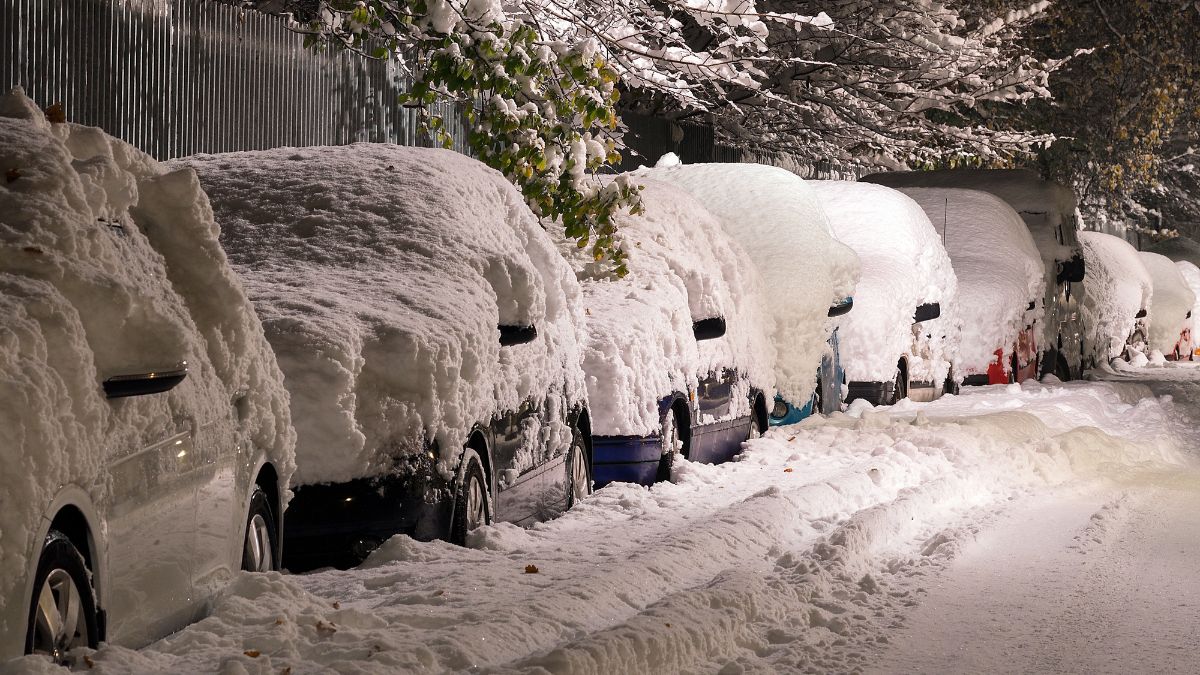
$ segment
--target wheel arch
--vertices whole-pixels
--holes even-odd
[[[751,388],[751,408],[753,423],[757,425],[759,433],[765,433],[769,427],[769,412],[767,407],[765,394],[761,389],[755,388]]]

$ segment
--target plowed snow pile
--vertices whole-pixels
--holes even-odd
[[[1084,278],[1085,298],[1082,308],[1086,344],[1091,345],[1097,359],[1103,361],[1121,356],[1138,320],[1136,316],[1142,309],[1149,310],[1154,289],[1150,275],[1136,249],[1123,239],[1104,233],[1085,231],[1079,233],[1087,272]]]
[[[748,443],[741,461],[719,466],[682,464],[677,483],[644,487],[612,483],[557,520],[525,530],[506,524],[483,529],[476,550],[394,537],[358,570],[301,576],[242,575],[209,617],[139,653],[110,647],[93,656],[96,673],[207,671],[264,673],[355,672],[439,672],[477,667],[492,671],[597,673],[636,672],[850,671],[865,664],[887,641],[902,613],[921,597],[920,586],[1000,510],[1029,496],[1099,484],[1146,469],[1181,467],[1179,446],[1192,441],[1179,435],[1191,412],[1137,384],[1083,383],[1047,386],[1031,383],[983,388],[932,403],[868,409],[858,418],[839,414],[769,431],[765,438]]]
[[[8,177],[0,186],[0,528],[0,633],[23,630],[23,626],[3,625],[5,604],[24,593],[13,586],[24,581],[29,562],[26,557],[51,501],[66,484],[80,485],[97,506],[112,502],[110,468],[113,458],[159,441],[185,420],[234,425],[230,401],[244,394],[244,417],[237,441],[263,449],[274,462],[284,487],[293,469],[294,436],[281,375],[254,312],[220,248],[207,200],[190,168],[171,172],[134,148],[94,128],[51,122],[18,88],[0,99],[0,170]],[[167,394],[106,400],[101,383],[112,376],[146,373],[173,367],[186,360],[190,376]]]

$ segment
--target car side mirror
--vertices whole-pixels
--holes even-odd
[[[1077,254],[1067,261],[1059,261],[1058,268],[1057,282],[1060,284],[1067,282],[1078,282],[1082,281],[1085,275],[1085,265],[1084,260],[1081,255]]]
[[[1143,318],[1147,316],[1147,311],[1144,307],[1136,313],[1134,318],[1137,319]]]
[[[940,315],[940,303],[925,303],[917,307],[914,313],[913,322],[914,324],[938,318]]]
[[[714,317],[695,321],[693,324],[693,330],[696,341],[700,341],[719,338],[725,335],[727,328],[725,319],[722,317]]]
[[[537,336],[537,331],[534,325],[523,326],[517,325],[498,325],[500,346],[511,346],[525,344],[533,341]]]
[[[1036,301],[1030,301],[1027,306],[1026,311],[1033,311],[1036,307]]]
[[[188,374],[187,362],[182,362],[173,369],[135,374],[113,376],[101,383],[107,399],[147,395],[161,393],[171,390],[185,379]]]
[[[827,315],[829,317],[836,317],[844,315],[850,312],[853,307],[853,298],[850,297],[835,305],[829,307]]]

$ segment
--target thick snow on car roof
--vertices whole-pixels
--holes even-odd
[[[1177,267],[1169,258],[1160,254],[1144,251],[1139,254],[1151,278],[1153,285],[1152,301],[1149,310],[1149,334],[1150,348],[1168,354],[1172,352],[1179,338],[1189,312],[1196,303],[1196,296],[1190,288]]]
[[[913,337],[912,324],[915,307],[927,303],[941,303],[943,312],[950,310],[955,298],[957,283],[949,257],[928,217],[915,201],[896,190],[879,185],[841,181],[809,181],[820,199],[837,238],[851,247],[858,255],[862,272],[855,294],[855,307],[841,322],[841,356],[850,381],[890,381],[895,373],[897,358],[911,347]]]
[[[973,372],[985,372],[997,348],[1010,348],[1029,320],[1041,319],[1041,307],[1026,317],[1028,302],[1041,300],[1044,293],[1044,269],[1042,260],[1023,220],[1006,202],[992,194],[980,191],[954,188],[901,188],[902,192],[920,204],[944,242],[958,282],[956,301],[950,310],[961,320],[962,327],[959,363]]]
[[[831,329],[827,314],[831,305],[853,295],[859,275],[858,259],[852,249],[834,238],[827,218],[813,189],[803,179],[781,168],[755,164],[696,164],[658,167],[640,174],[679,185],[715,215],[727,233],[745,249],[761,276],[770,301],[765,304],[773,318],[778,390],[788,401],[805,402],[811,397],[818,367]]]
[[[96,504],[111,498],[102,467],[113,450],[148,447],[180,419],[233,422],[230,401],[245,393],[238,441],[263,449],[273,461],[285,490],[292,471],[294,436],[281,375],[254,312],[223,254],[204,195],[191,169],[170,172],[138,150],[94,128],[48,122],[40,109],[18,89],[0,99],[0,167],[10,177],[0,189],[0,348],[0,534],[0,604],[23,595],[10,585],[23,579],[32,536],[55,491],[70,483],[82,486]],[[111,376],[143,373],[174,365],[186,359],[191,375],[168,393],[107,402],[100,383]],[[25,629],[0,624],[0,632]]]
[[[629,275],[613,280],[592,264],[587,253],[569,245],[563,249],[582,279],[588,339],[583,353],[595,433],[605,435],[646,435],[660,431],[658,401],[674,392],[686,393],[701,378],[724,367],[736,367],[769,396],[773,389],[775,349],[766,336],[771,332],[770,317],[762,306],[761,280],[745,252],[724,231],[715,218],[685,191],[663,182],[636,175],[628,179],[643,186],[644,214],[617,216],[618,237],[628,254]],[[692,327],[693,321],[720,316],[726,318],[727,332],[724,337],[696,342]],[[734,412],[748,415],[748,403],[737,399],[734,404],[745,408]]]
[[[1059,184],[1042,179],[1034,172],[1023,169],[953,169],[949,170],[888,172],[868,175],[861,181],[896,187],[953,187],[981,190],[995,195],[1006,201],[1025,221],[1038,249],[1047,265],[1056,260],[1069,260],[1073,254],[1072,248],[1077,240],[1075,220],[1076,200],[1073,191]],[[1055,234],[1061,224],[1065,246],[1059,244]]]
[[[1143,309],[1149,310],[1153,291],[1151,276],[1136,249],[1124,239],[1104,233],[1085,231],[1079,234],[1088,273],[1084,276],[1085,298],[1081,308],[1086,335],[1084,344],[1091,344],[1097,351],[1097,356],[1103,359],[1112,359],[1121,355],[1137,321],[1135,317]]]
[[[343,147],[288,148],[187,158],[210,193],[222,240],[262,316],[267,334],[278,355],[292,399],[299,434],[297,482],[343,481],[387,472],[392,457],[420,450],[422,439],[436,439],[441,449],[441,471],[449,476],[471,428],[530,399],[584,401],[577,337],[578,283],[517,191],[502,175],[473,159],[448,151],[377,144],[357,144]],[[539,336],[528,344],[500,348],[497,325],[535,325]],[[546,415],[556,434],[570,434],[554,412]]]

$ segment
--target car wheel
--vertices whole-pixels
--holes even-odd
[[[97,647],[99,639],[95,597],[84,558],[67,537],[59,532],[50,531],[39,558],[29,616],[25,653],[48,655],[56,665],[70,665],[69,651],[79,647]]]
[[[573,435],[573,440],[570,452],[568,468],[570,480],[568,508],[570,508],[591,494],[593,490],[592,474],[582,436],[577,429]]]
[[[242,561],[242,571],[263,572],[278,570],[280,561],[276,557],[278,537],[277,522],[274,516],[270,500],[262,488],[256,485],[250,499],[247,518]]]
[[[677,416],[672,407],[667,412],[663,420],[663,425],[661,434],[662,450],[656,481],[670,481],[675,458],[679,454],[680,434]]]
[[[478,528],[491,523],[492,516],[490,508],[486,478],[478,455],[468,448],[463,457],[464,468],[457,489],[457,493],[452,521],[451,542],[460,545],[466,545],[467,534]]]

